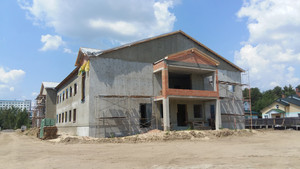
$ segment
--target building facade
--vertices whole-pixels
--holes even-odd
[[[298,90],[297,89],[297,94],[292,96],[284,97],[286,98],[280,98],[275,101],[270,105],[261,110],[262,114],[262,118],[276,118],[295,117],[300,117],[300,95]]]
[[[208,129],[231,128],[244,129],[244,119],[241,82],[241,74],[243,70],[194,39],[181,31],[171,33],[147,39],[104,51],[94,49],[80,48],[75,65],[76,67],[56,88],[57,93],[56,111],[57,125],[60,131],[82,136],[106,137],[132,135],[145,132],[152,129],[179,130],[191,128]]]
[[[59,84],[55,82],[42,82],[40,92],[36,99],[36,105],[33,111],[32,120],[32,126],[35,127],[40,127],[41,121],[42,119],[46,118],[50,118],[55,119],[56,117],[56,92],[55,87]]]
[[[0,108],[2,108],[2,109],[14,107],[19,108],[23,110],[26,109],[27,111],[31,111],[31,100],[0,100]]]

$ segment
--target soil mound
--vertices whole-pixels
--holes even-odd
[[[34,127],[36,128],[31,128],[23,132],[25,136],[26,135],[31,136],[35,136],[36,137],[39,131],[39,128]]]
[[[62,143],[69,144],[84,143],[88,144],[99,143],[140,143],[160,141],[164,141],[185,140],[205,140],[214,139],[233,136],[250,136],[256,133],[252,130],[231,130],[227,129],[217,130],[197,130],[175,131],[166,131],[166,132],[154,129],[156,130],[151,130],[146,133],[130,136],[123,137],[105,138],[97,138],[77,136],[72,136],[65,134],[60,135],[57,139],[49,140],[52,142]]]

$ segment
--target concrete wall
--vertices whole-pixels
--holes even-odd
[[[140,117],[141,119],[140,110],[140,104],[149,104],[149,106],[152,107],[152,102],[151,98],[128,98],[130,97],[114,98],[100,97],[95,99],[96,100],[95,111],[96,111],[95,118],[96,122],[91,128],[92,132],[90,136],[97,137],[105,137],[124,136],[137,134],[145,132],[151,129],[155,126],[155,119],[150,118],[151,122],[151,126],[147,128],[140,128]],[[151,114],[153,112],[150,107]]]
[[[241,73],[239,72],[226,70],[218,69],[218,80],[221,81],[232,83],[236,83],[241,84]],[[233,93],[229,91],[228,90],[228,84],[219,84],[219,89],[220,97],[230,97],[234,96],[239,99],[242,100],[242,90],[241,86],[237,85],[235,85],[235,92]]]
[[[235,83],[237,84],[241,84],[241,74],[240,72],[225,70],[219,69],[218,72],[218,80],[221,81],[229,83],[227,84],[219,84],[219,94],[222,99],[220,101],[222,125],[223,128],[238,129],[244,129],[244,109],[242,91],[242,86],[240,85],[235,85]],[[232,89],[232,86],[234,90],[230,90]]]
[[[72,120],[71,121],[67,120],[67,122],[57,123],[56,124],[58,128],[59,132],[64,132],[73,134],[81,136],[89,136],[89,98],[90,100],[89,93],[89,85],[90,77],[88,71],[86,74],[86,79],[85,83],[86,85],[85,90],[86,88],[85,101],[83,102],[81,101],[82,85],[82,75],[76,75],[69,80],[68,82],[58,89],[57,94],[57,96],[61,96],[60,95],[64,90],[66,94],[66,89],[68,89],[68,93],[70,94],[70,87],[72,87],[72,97],[69,96],[67,100],[65,97],[65,100],[57,104],[56,109],[56,114],[58,115],[67,112],[68,114],[68,119],[69,117],[69,112],[71,109],[72,115]],[[77,93],[78,94],[74,95],[74,86],[75,82],[77,85]],[[73,113],[75,108],[76,110],[76,120],[74,123],[73,118]]]
[[[204,90],[204,83],[203,76],[201,74],[197,74],[193,73],[191,76],[192,91],[193,90]]]
[[[46,96],[45,105],[46,105],[45,118],[57,119],[56,118],[56,93],[55,89],[46,89],[46,94],[47,92]]]
[[[162,95],[161,90],[162,92],[162,74],[160,70],[159,72],[157,72],[154,74],[152,75],[154,76],[153,79],[153,95],[156,96]]]
[[[100,57],[105,58],[109,58],[120,59],[129,61],[140,62],[153,63],[163,58],[168,55],[192,48],[196,48],[213,58],[220,62],[219,69],[233,71],[238,72],[238,70],[206,49],[185,36],[181,34],[175,34],[161,38],[160,38],[137,45],[133,45],[129,47],[121,49],[116,50],[109,53],[102,54]]]
[[[136,62],[107,58],[98,57],[96,58],[91,58],[90,63],[91,63],[90,70],[90,97],[94,100],[90,102],[90,113],[89,117],[90,125],[90,136],[103,137],[105,133],[115,133],[112,135],[126,135],[139,133],[147,129],[139,129],[139,107],[140,103],[152,103],[150,99],[153,95],[153,65],[148,63]],[[127,116],[125,119],[119,119],[119,124],[115,121],[110,119],[110,127],[102,128],[100,123],[104,121],[98,118],[103,114],[109,117]],[[106,96],[106,98],[96,98],[99,96]],[[126,126],[130,123],[130,127]],[[128,98],[133,97],[135,98]]]

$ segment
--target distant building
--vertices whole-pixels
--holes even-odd
[[[270,105],[261,110],[263,119],[264,118],[275,118],[294,117],[300,117],[300,93],[298,88],[296,88],[296,95],[280,98],[275,101]]]
[[[31,109],[31,100],[0,100],[0,109],[8,108],[12,107],[19,108],[23,110],[26,109],[28,111],[32,110]]]
[[[40,92],[36,99],[36,106],[33,112],[32,121],[32,126],[35,127],[39,127],[42,119],[46,118],[50,118],[54,119],[56,114],[56,109],[55,105],[56,101],[56,91],[54,88],[59,84],[55,82],[42,82]]]

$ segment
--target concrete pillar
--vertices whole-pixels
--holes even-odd
[[[170,129],[170,120],[169,105],[169,97],[165,97],[167,98],[163,98],[163,117],[164,131],[169,131]]]
[[[220,103],[220,99],[217,99],[216,102],[216,106],[215,121],[215,126],[216,130],[220,130],[219,129],[221,125],[221,116]]]

